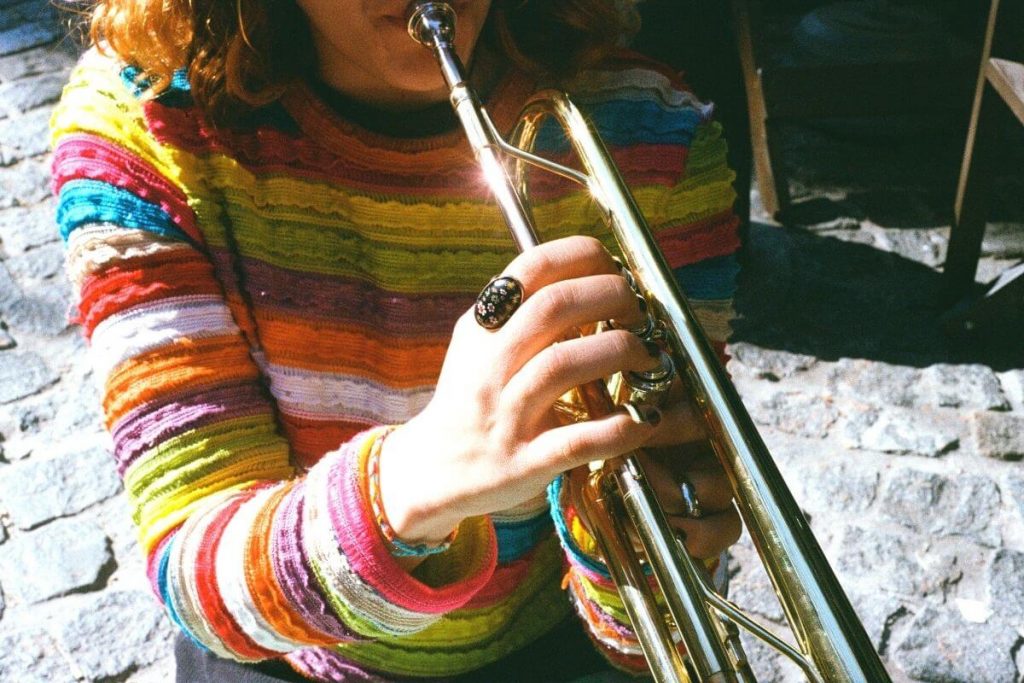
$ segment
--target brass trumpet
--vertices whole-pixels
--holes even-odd
[[[526,104],[509,141],[503,139],[465,80],[464,68],[454,50],[455,12],[447,2],[414,2],[409,12],[409,35],[433,51],[450,92],[451,103],[520,251],[540,243],[529,210],[525,171],[528,164],[571,179],[588,189],[613,231],[638,292],[646,299],[653,320],[644,334],[669,350],[672,365],[679,370],[704,420],[714,448],[729,477],[740,514],[758,550],[792,628],[798,648],[788,645],[714,590],[700,565],[690,557],[668,524],[634,452],[606,461],[599,467],[574,471],[570,476],[573,499],[602,551],[656,681],[719,683],[755,680],[739,644],[737,624],[796,662],[812,682],[886,683],[890,679],[739,397],[704,336],[635,203],[596,132],[563,92],[539,91]],[[541,122],[550,115],[562,125],[585,172],[558,164],[530,152]],[[591,416],[617,409],[604,382],[594,382],[577,390]],[[644,563],[657,580],[669,612],[660,611],[645,576]],[[642,558],[635,552],[626,519],[643,549]],[[685,645],[686,657],[679,654],[674,631]],[[657,384],[665,376],[646,378]]]

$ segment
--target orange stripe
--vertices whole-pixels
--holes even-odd
[[[181,341],[131,359],[117,366],[105,383],[103,403],[107,429],[112,429],[128,411],[147,402],[161,399],[183,389],[193,393],[216,385],[258,380],[259,373],[236,334],[215,337]]]
[[[340,420],[313,420],[282,412],[279,416],[281,425],[290,447],[296,465],[307,470],[317,463],[324,454],[338,448],[358,433],[374,425]]]
[[[270,360],[306,370],[352,375],[383,382],[396,388],[413,388],[436,382],[448,344],[448,339],[404,339],[352,326],[331,328],[317,323],[315,331],[309,324],[276,317],[258,320],[260,340]]]
[[[255,605],[266,622],[279,633],[288,639],[313,645],[332,645],[338,639],[314,629],[304,622],[300,614],[293,609],[277,581],[271,561],[269,541],[275,512],[283,500],[292,490],[295,485],[289,484],[273,494],[267,501],[256,517],[246,548],[246,582]]]

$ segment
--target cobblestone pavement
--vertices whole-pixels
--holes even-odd
[[[793,137],[794,189],[803,201],[795,218],[802,230],[754,225],[739,303],[744,317],[738,326],[730,368],[748,405],[896,681],[999,683],[1021,680],[1024,635],[1024,471],[1024,361],[949,344],[938,329],[935,295],[947,235],[945,194],[960,144],[846,144],[807,130]],[[172,680],[171,628],[150,597],[121,487],[109,462],[97,410],[97,393],[78,331],[65,322],[69,301],[47,179],[46,122],[74,57],[46,2],[0,0],[0,682],[128,681],[136,683]],[[1024,255],[1020,200],[1024,182],[1011,176],[999,189],[1010,218],[990,229],[981,280]],[[733,597],[774,624],[783,619],[746,541],[734,550]],[[791,667],[753,645],[750,652],[768,681],[798,680]]]

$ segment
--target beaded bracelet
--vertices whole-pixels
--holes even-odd
[[[367,461],[367,482],[370,504],[381,535],[388,544],[391,555],[395,557],[425,557],[436,554],[442,553],[449,549],[457,534],[457,529],[438,545],[424,543],[415,545],[407,543],[398,538],[393,528],[387,519],[381,500],[380,483],[380,456],[384,441],[394,428],[387,428],[377,438],[371,447]]]

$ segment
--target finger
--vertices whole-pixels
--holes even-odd
[[[524,456],[523,466],[532,471],[543,471],[547,477],[553,477],[560,473],[592,461],[608,459],[642,447],[654,428],[649,424],[635,422],[623,411],[617,411],[603,418],[570,424],[549,429],[535,438]]]
[[[696,558],[705,559],[716,557],[738,540],[742,531],[742,523],[738,514],[733,507],[728,510],[698,519],[673,516],[669,516],[669,525],[680,532],[685,536],[684,543],[688,551]]]
[[[549,346],[533,357],[510,379],[503,391],[501,401],[506,410],[529,410],[536,415],[547,411],[556,400],[572,388],[594,380],[599,380],[620,371],[647,370],[657,366],[657,359],[652,357],[642,342],[628,331],[610,330],[601,333],[572,339]]]
[[[681,475],[688,480],[701,509],[706,514],[713,514],[732,508],[732,491],[729,481],[721,469],[688,470],[682,475],[674,470],[663,460],[645,452],[641,459],[648,479],[666,513],[672,515],[685,515],[690,507],[685,504],[681,489]]]
[[[662,405],[661,410],[663,419],[648,445],[658,447],[659,452],[664,450],[684,462],[690,444],[700,444],[706,442],[706,428],[703,420],[698,412],[690,402],[685,402],[667,406]]]
[[[577,330],[597,322],[614,318],[634,322],[640,320],[640,310],[635,296],[622,276],[611,274],[600,274],[558,281],[544,287],[527,298],[502,328],[501,334],[506,340],[513,362],[523,363],[552,343],[579,336]]]
[[[511,261],[502,274],[516,278],[525,286],[527,298],[544,287],[558,281],[602,274],[614,274],[618,272],[617,264],[598,239],[591,237],[578,235],[546,242],[526,250]]]

